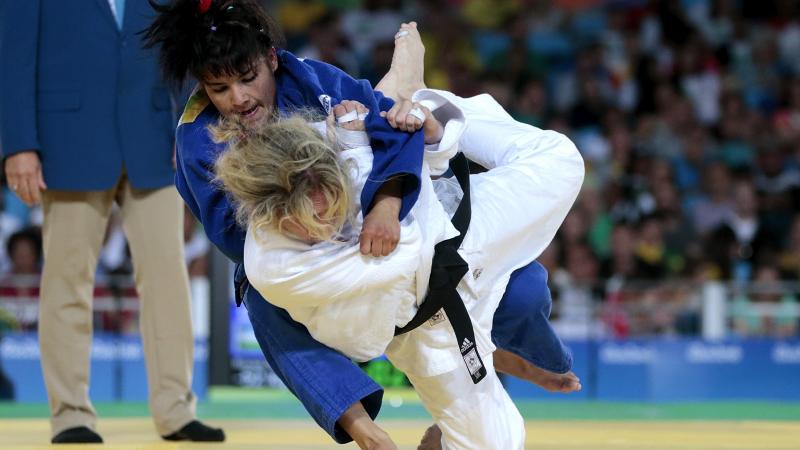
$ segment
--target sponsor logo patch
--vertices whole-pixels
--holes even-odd
[[[429,326],[434,326],[445,321],[446,317],[443,311],[444,310],[440,310],[433,314],[429,320],[428,321]]]
[[[477,354],[476,349],[472,348],[464,357],[467,367],[472,376],[481,370],[483,366]]]

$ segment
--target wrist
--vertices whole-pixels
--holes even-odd
[[[377,444],[384,443],[389,439],[388,434],[377,425],[371,418],[363,407],[362,402],[356,402],[345,411],[338,421],[339,425],[345,430],[361,449],[368,449],[373,447]]]
[[[443,136],[444,132],[444,128],[440,122],[431,114],[430,114],[426,120],[424,127],[424,143],[427,145],[436,144],[440,142]]]
[[[424,144],[428,145],[440,143],[443,136],[443,127],[440,125],[434,129],[430,131],[426,129],[424,133]]]
[[[378,209],[383,212],[389,212],[398,215],[402,204],[402,181],[399,177],[386,182],[378,189],[372,202],[372,210]]]
[[[358,438],[352,437],[360,449],[368,449],[377,448],[380,444],[384,444],[388,441],[391,442],[390,436],[371,421],[371,426],[364,428]]]
[[[402,201],[401,197],[395,195],[389,194],[377,194],[375,198],[373,210],[378,210],[389,213],[395,215],[399,215],[400,210],[402,205]]]

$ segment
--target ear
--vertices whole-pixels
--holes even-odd
[[[275,48],[271,47],[268,52],[267,55],[267,64],[270,69],[273,73],[277,70],[278,66],[277,52]]]

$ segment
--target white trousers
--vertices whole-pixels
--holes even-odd
[[[523,419],[495,373],[491,355],[483,360],[487,368],[487,375],[479,384],[474,384],[465,367],[433,377],[416,377],[411,374],[407,375],[428,411],[442,431],[442,450],[524,450],[525,428]]]
[[[468,99],[459,99],[458,104],[468,119],[466,128],[459,142],[462,150],[468,158],[486,167],[490,171],[470,177],[472,218],[460,252],[471,268],[457,288],[470,313],[479,345],[489,346],[493,316],[512,272],[536,259],[550,243],[576,198],[583,180],[584,170],[583,160],[571,141],[559,133],[541,130],[515,121],[489,96],[481,96]],[[443,446],[448,450],[508,450],[523,449],[525,436],[524,421],[494,372],[491,354],[484,357],[488,375],[478,384],[473,383],[464,365],[444,374],[425,377],[411,373],[407,375],[443,433]]]

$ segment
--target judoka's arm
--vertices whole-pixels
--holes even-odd
[[[333,245],[324,243],[311,246],[281,235],[276,231],[262,231],[262,242],[268,242],[270,246],[259,244],[252,235],[247,238],[245,256],[245,268],[250,284],[274,305],[285,308],[315,307],[361,295],[365,292],[374,292],[394,285],[400,280],[413,278],[418,265],[420,234],[410,229],[400,242],[396,251],[386,258],[378,259],[360,254],[357,241]]]
[[[370,255],[374,257],[387,256],[395,250],[400,238],[400,224],[398,219],[402,205],[402,180],[397,179],[386,181],[376,193],[371,211],[365,217],[359,239],[360,252],[364,255]]]
[[[395,102],[378,91],[373,90],[368,81],[354,79],[334,66],[318,61],[307,60],[303,62],[309,66],[333,97],[340,99],[354,100],[363,104],[370,110],[365,120],[365,125],[373,152],[373,167],[361,194],[362,211],[365,217],[373,207],[377,191],[389,180],[401,180],[402,203],[399,214],[401,220],[406,216],[418,198],[420,187],[420,176],[424,142],[422,132],[408,133],[396,130],[380,115],[381,111],[388,111]]]
[[[360,250],[362,254],[377,257],[386,256],[394,250],[400,238],[400,226],[398,217],[402,204],[402,184],[400,179],[394,179],[383,184],[376,194],[372,210],[364,219],[359,237]],[[334,118],[332,122],[341,131],[347,130],[361,132],[366,132],[363,119],[357,118],[365,116],[368,110],[362,103],[344,98],[341,103],[333,107],[332,111]],[[338,120],[344,120],[341,124]]]
[[[362,188],[361,201],[364,220],[359,240],[361,253],[375,257],[386,256],[395,251],[400,238],[400,228],[399,223],[408,213],[418,197],[420,188],[422,133],[418,132],[412,134],[394,130],[373,106],[365,121],[366,130],[373,150],[373,165],[370,175]],[[391,107],[392,101],[376,91],[372,91],[372,95],[377,99],[378,108],[386,110]],[[371,88],[362,79],[360,88],[368,95]]]
[[[376,425],[365,409],[361,402],[357,402],[345,411],[337,422],[356,442],[361,449],[390,450],[397,450],[396,446],[386,432]]]

